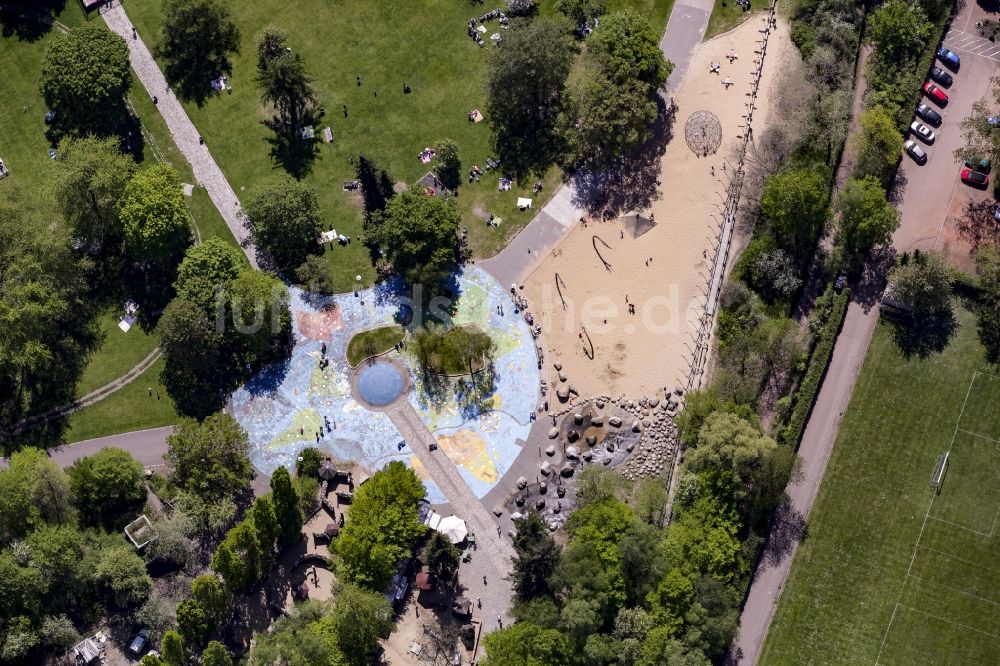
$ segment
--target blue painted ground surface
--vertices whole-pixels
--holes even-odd
[[[345,357],[347,343],[356,332],[392,323],[399,310],[398,282],[391,282],[360,293],[321,297],[296,289],[290,290],[295,344],[289,361],[268,368],[234,393],[232,400],[233,413],[250,436],[252,462],[268,474],[281,465],[291,467],[301,448],[314,445],[334,455],[340,461],[356,461],[372,472],[397,459],[414,466],[426,485],[430,502],[444,502],[445,498],[420,467],[407,444],[385,414],[369,411],[353,400],[350,385],[351,372]],[[468,406],[460,395],[440,405],[426,399],[418,380],[414,361],[406,352],[399,356],[410,370],[411,389],[408,398],[478,498],[486,494],[507,471],[520,451],[518,439],[526,439],[530,428],[529,414],[537,406],[539,377],[533,339],[521,315],[516,313],[504,289],[483,270],[471,266],[458,279],[460,297],[452,319],[456,325],[475,324],[490,334],[497,346],[495,361],[495,390],[487,401]],[[330,362],[325,370],[320,368],[321,346],[325,341]]]

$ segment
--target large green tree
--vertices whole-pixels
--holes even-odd
[[[899,131],[896,121],[892,114],[881,106],[870,109],[862,113],[859,118],[860,131],[855,134],[854,145],[856,153],[854,175],[857,179],[872,176],[876,177],[883,185],[887,185],[896,164],[901,157],[903,146],[903,138]]]
[[[96,580],[108,589],[112,595],[115,603],[122,608],[134,607],[146,600],[152,589],[152,580],[148,574],[144,562],[129,545],[122,545],[105,547],[101,552],[96,564],[95,573]]]
[[[952,299],[951,288],[953,280],[953,273],[940,253],[917,253],[908,261],[898,264],[891,272],[889,278],[893,298],[909,308],[911,317],[916,322],[952,311]]]
[[[46,104],[55,114],[54,124],[60,131],[83,136],[87,134],[108,135],[118,131],[126,117],[125,98],[132,84],[128,47],[123,39],[109,30],[100,22],[89,22],[55,38],[45,52],[39,82],[41,92]]]
[[[872,248],[888,244],[894,231],[899,227],[901,220],[900,212],[887,200],[884,188],[878,179],[873,176],[869,176],[863,179],[851,179],[842,188],[836,200],[836,209],[839,214],[835,243],[842,260],[849,270],[856,272],[862,268],[868,253]]]
[[[866,37],[875,45],[875,55],[882,63],[892,63],[908,59],[912,54],[920,52],[925,46],[930,36],[933,26],[927,19],[927,14],[920,2],[915,2],[908,0],[888,0],[870,14],[867,21]]]
[[[161,377],[167,391],[182,414],[203,417],[221,408],[225,386],[219,368],[223,358],[222,349],[223,339],[216,327],[216,323],[196,304],[182,298],[175,298],[167,306],[157,324],[156,332],[165,361]]]
[[[252,188],[245,204],[245,210],[250,228],[256,241],[273,256],[280,266],[288,270],[293,270],[305,261],[308,256],[321,250],[318,241],[322,223],[317,196],[312,186],[287,176],[275,176]]]
[[[287,469],[284,467],[280,467],[275,470],[271,478],[270,484],[272,492],[271,497],[278,526],[277,540],[280,545],[287,545],[301,540],[301,529],[303,522],[303,517],[297,492],[294,487]]]
[[[165,164],[157,164],[135,174],[124,190],[118,202],[118,213],[123,224],[126,250],[135,258],[166,266],[171,259],[179,256],[192,237],[189,215],[182,191],[179,175],[173,168]]]
[[[795,462],[795,454],[789,447],[781,446],[749,422],[732,413],[720,411],[709,416],[700,430],[696,447],[689,449],[685,456],[685,470],[692,473],[715,473],[728,475],[732,484],[733,498],[749,514],[756,517],[773,508],[782,494],[792,473]]]
[[[269,273],[246,268],[230,284],[230,315],[226,325],[228,341],[235,349],[241,362],[255,367],[273,356],[272,342],[289,334],[291,322],[288,290],[285,284]]]
[[[605,0],[559,0],[557,5],[558,9],[572,21],[575,26],[583,26],[589,21],[593,21],[603,15],[605,10]]]
[[[592,73],[584,77],[575,87],[570,98],[569,109],[564,121],[566,140],[567,161],[595,170],[610,166],[632,149],[646,141],[651,135],[651,127],[658,115],[657,103],[650,93],[647,85],[637,80],[615,83],[601,74]]]
[[[458,230],[461,217],[454,204],[436,197],[427,197],[410,191],[391,198],[368,233],[366,241],[372,247],[380,250],[398,273],[402,275],[412,287],[421,286],[425,295],[430,298],[440,293],[445,280],[456,269],[459,259],[459,245]]]
[[[501,47],[490,51],[486,86],[488,116],[492,125],[494,145],[505,170],[519,178],[531,172],[542,172],[562,154],[561,136],[557,129],[557,122],[564,105],[565,87],[577,50],[567,22],[554,17],[543,16],[531,20],[515,19],[510,22]]]
[[[417,506],[425,493],[422,483],[411,470],[401,463],[393,461],[373,475],[364,485],[360,486],[352,501],[350,517],[333,547],[338,559],[338,576],[343,580],[381,591],[392,577],[399,562],[410,553],[417,539],[426,532],[418,517]]]
[[[121,153],[118,148],[118,141],[113,138],[100,139],[92,136],[81,138],[66,138],[58,145],[59,158],[55,163],[56,200],[64,217],[75,236],[88,245],[117,244],[122,240],[123,231],[117,208],[117,202],[136,170],[136,165],[131,156]]]
[[[316,95],[300,55],[287,46],[287,36],[280,29],[268,28],[258,37],[257,52],[257,82],[262,90],[262,99],[265,103],[272,104],[277,112],[278,119],[288,132],[295,131],[304,120],[308,110],[316,103]]]
[[[23,538],[31,529],[39,527],[46,523],[61,524],[74,524],[75,516],[69,479],[56,463],[36,448],[27,448],[12,455],[7,470],[0,470],[0,545],[5,545],[11,541]]]
[[[92,324],[93,302],[86,297],[89,262],[81,259],[72,251],[68,226],[53,223],[51,205],[43,201],[44,183],[40,183],[29,192],[8,179],[0,190],[0,345],[0,432],[28,416],[75,399],[75,387],[89,350],[96,342],[96,332]],[[9,432],[0,436],[9,440]]]
[[[664,56],[659,46],[659,39],[641,13],[632,9],[626,9],[604,17],[590,39],[588,52],[609,80],[620,85],[632,81],[638,81],[648,86],[648,92],[653,93],[664,85],[674,66]]]
[[[134,518],[136,510],[141,507],[146,497],[142,465],[127,452],[118,448],[105,448],[92,455],[79,459],[67,471],[79,515],[84,522],[109,527],[120,526]]]
[[[233,666],[233,660],[226,648],[220,641],[210,641],[202,654],[201,661],[202,666]]]
[[[461,162],[457,143],[450,139],[446,138],[438,141],[435,145],[435,172],[443,185],[450,190],[455,191],[461,183],[462,176],[461,171]]]
[[[319,628],[333,636],[335,643],[342,653],[348,666],[366,666],[371,663],[371,656],[377,648],[380,636],[388,635],[393,627],[393,611],[383,592],[367,590],[349,583],[337,583],[334,589],[334,594],[329,613],[319,623]]]
[[[189,598],[181,601],[176,608],[176,614],[178,630],[183,637],[190,643],[197,645],[202,645],[207,637],[210,629],[210,623],[203,609],[195,600]]]
[[[512,574],[514,590],[519,600],[526,601],[542,595],[551,594],[554,590],[553,576],[559,563],[560,550],[549,532],[548,527],[537,512],[531,511],[523,518],[515,521],[515,533],[513,544],[515,552]]]
[[[481,666],[568,666],[570,662],[570,648],[564,635],[556,629],[545,629],[529,623],[517,623],[509,627],[487,634],[483,641],[487,657],[480,661]]]
[[[210,501],[233,497],[248,490],[253,471],[249,458],[249,444],[246,433],[230,414],[218,413],[210,416],[200,423],[192,419],[183,419],[167,439],[168,449],[163,458],[172,471],[174,484]]]
[[[162,640],[160,649],[162,656],[162,661],[168,666],[186,666],[188,662],[186,651],[183,643],[183,639],[179,633],[175,631],[167,631]]]
[[[243,521],[228,531],[227,535],[217,548],[213,556],[211,566],[221,576],[231,591],[242,591],[247,589],[265,573],[261,568],[262,561],[265,557],[255,529],[250,521]]]
[[[156,50],[165,62],[164,72],[168,81],[185,97],[196,100],[200,103],[211,93],[211,81],[221,75],[230,73],[232,69],[230,56],[238,52],[240,41],[240,33],[230,14],[227,3],[222,0],[166,0],[163,4],[162,37]]]
[[[224,292],[239,274],[246,264],[244,256],[238,249],[218,238],[211,238],[189,248],[179,266],[176,280],[174,286],[178,298],[184,299],[196,305],[205,313],[211,316],[217,306],[220,292]]]
[[[769,178],[765,183],[761,203],[761,209],[771,228],[776,239],[781,246],[789,251],[801,262],[810,256],[817,240],[822,233],[829,216],[828,191],[823,177],[813,169],[789,169]]]

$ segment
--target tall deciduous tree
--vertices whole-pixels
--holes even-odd
[[[246,433],[231,415],[217,412],[200,423],[192,419],[183,419],[172,435],[168,436],[168,450],[164,457],[165,461],[172,469],[174,482],[181,488],[209,500],[232,497],[248,489],[253,470],[249,457],[249,445]]]
[[[61,131],[78,135],[94,134],[109,135],[118,131],[126,115],[125,99],[132,82],[127,45],[123,39],[109,30],[101,22],[90,22],[56,38],[45,52],[40,77],[40,90],[47,105],[55,114],[54,125]]]
[[[231,73],[230,55],[238,53],[240,41],[240,33],[230,14],[227,4],[221,0],[166,0],[163,4],[163,29],[162,38],[157,50],[165,62],[165,74],[168,81],[178,89],[183,96],[195,100],[200,104],[211,92],[211,81],[221,75]]]
[[[933,26],[927,19],[927,14],[919,2],[912,2],[905,0],[888,0],[869,15],[866,36],[875,46],[875,55],[881,62],[892,63],[906,59],[915,53],[919,53],[926,44]]]
[[[912,259],[895,267],[889,277],[893,297],[910,308],[911,315],[916,322],[951,311],[952,307],[951,287],[953,280],[951,270],[940,254],[932,252],[915,254]]]
[[[273,554],[281,526],[276,517],[274,505],[270,497],[257,497],[253,502],[247,515],[247,519],[253,527],[256,533],[257,539],[261,549],[262,569],[269,569],[273,563]]]
[[[248,219],[247,224],[256,239],[275,259],[282,268],[293,270],[305,261],[308,255],[319,251],[318,241],[322,224],[316,192],[311,186],[288,176],[276,176],[251,189],[245,208]]]
[[[583,26],[588,22],[598,18],[605,13],[605,0],[559,0],[558,5],[558,9],[572,21],[575,26]]]
[[[519,600],[526,601],[539,596],[552,593],[554,587],[552,579],[559,562],[560,553],[559,548],[550,534],[547,526],[538,514],[532,511],[526,517],[515,521],[515,534],[513,544],[515,555],[512,574],[513,578],[514,590]]]
[[[900,212],[886,199],[885,190],[876,177],[870,176],[860,180],[856,179],[849,180],[842,189],[836,201],[836,208],[840,214],[835,242],[844,262],[851,271],[860,270],[868,253],[872,248],[890,243],[893,232],[899,227],[901,221]]]
[[[827,188],[821,175],[812,170],[800,169],[790,169],[769,178],[765,184],[761,202],[761,209],[780,245],[789,251],[801,262],[808,258],[829,217]]]
[[[274,106],[278,114],[278,118],[289,132],[296,130],[303,121],[308,109],[316,103],[316,95],[300,55],[287,46],[285,32],[270,27],[259,36],[257,49],[258,59],[257,81],[262,91],[262,100]]]
[[[11,455],[8,469],[0,471],[0,545],[5,545],[13,540],[22,538],[32,529],[47,523],[62,524],[72,524],[75,519],[70,483],[68,478],[55,462],[38,449],[28,448]]]
[[[867,176],[874,176],[884,185],[886,185],[895,165],[899,160],[902,153],[903,139],[890,112],[880,106],[864,111],[859,118],[860,130],[855,136],[856,161],[853,175],[857,178],[863,178]]]
[[[230,590],[239,591],[245,590],[259,579],[263,573],[261,567],[262,553],[260,544],[252,524],[248,520],[239,523],[229,531],[214,553],[211,566],[223,579]]]
[[[123,224],[126,250],[135,258],[149,261],[156,264],[166,265],[171,259],[179,256],[191,238],[189,215],[183,195],[179,176],[175,170],[166,164],[158,164],[135,174],[123,191],[118,203],[118,212]]]
[[[230,316],[227,325],[227,339],[235,348],[242,363],[255,366],[273,355],[272,341],[288,334],[291,322],[288,288],[271,274],[246,268],[230,284]]]
[[[674,66],[666,60],[659,46],[659,40],[643,15],[631,8],[605,16],[591,38],[591,56],[608,79],[618,84],[623,84],[630,81],[638,81],[648,86],[650,91],[654,92],[664,85]]]
[[[562,148],[560,134],[557,130],[557,121],[564,105],[565,85],[576,54],[576,47],[569,33],[570,26],[563,20],[551,17],[539,17],[530,21],[519,19],[512,20],[500,47],[490,52],[487,79],[487,109],[492,124],[494,145],[505,168],[517,178],[533,171],[541,172],[561,155]]]
[[[179,266],[177,277],[174,285],[178,298],[187,300],[196,305],[205,313],[210,316],[214,315],[214,309],[217,304],[219,292],[224,292],[245,266],[245,261],[241,252],[233,246],[218,238],[209,238],[203,242],[189,248]]]
[[[412,192],[407,192],[391,198],[367,238],[368,244],[382,251],[395,270],[399,273],[413,286],[422,285],[423,292],[431,297],[440,293],[445,280],[456,267],[459,260],[459,247],[458,232],[460,216],[453,204],[436,197],[428,197]]]
[[[435,143],[436,159],[435,173],[445,188],[455,191],[461,183],[461,161],[459,155],[458,145],[453,140],[446,138]]]
[[[378,638],[391,632],[393,624],[392,620],[393,612],[391,606],[382,591],[370,591],[348,583],[337,583],[330,611],[320,624],[325,629],[329,630],[342,653],[348,666],[365,666],[371,662],[371,655],[378,645]]]
[[[567,142],[567,160],[571,163],[597,170],[610,166],[632,149],[646,141],[651,135],[650,128],[657,118],[657,104],[648,92],[648,86],[637,80],[615,83],[600,74],[589,74],[574,89],[571,97],[564,130]]]
[[[375,590],[383,590],[395,571],[395,567],[411,550],[413,545],[425,530],[418,517],[417,505],[425,493],[423,486],[412,470],[398,462],[391,462],[359,488],[352,501],[351,516],[334,545],[339,564],[338,573],[342,579]]]
[[[556,629],[545,629],[529,623],[518,623],[509,627],[487,634],[483,641],[488,656],[479,662],[484,666],[567,666],[570,662],[570,648],[564,635]]]
[[[168,305],[161,316],[156,329],[165,363],[161,378],[167,391],[182,414],[203,417],[221,408],[224,385],[220,381],[219,365],[222,359],[221,351],[222,337],[216,328],[216,323],[196,304],[182,298],[175,298]]]
[[[301,528],[303,521],[303,517],[297,492],[294,487],[287,469],[280,466],[272,475],[270,483],[272,492],[271,496],[274,507],[274,512],[278,525],[277,539],[279,544],[286,545],[297,542],[301,539]]]
[[[0,429],[4,429],[28,416],[73,400],[76,382],[96,337],[91,323],[94,307],[85,296],[88,287],[86,280],[88,262],[77,257],[70,247],[70,235],[65,225],[53,225],[50,206],[13,183],[6,183],[0,196],[0,294],[0,402]]]
[[[106,547],[102,550],[96,563],[95,578],[112,593],[115,603],[122,608],[137,606],[147,599],[152,588],[152,580],[146,570],[145,564],[130,546],[124,544]]]
[[[121,525],[133,519],[135,510],[140,508],[146,497],[142,465],[127,452],[117,448],[105,448],[90,456],[82,458],[67,470],[71,483],[71,487],[80,516],[85,522],[110,527]]]
[[[56,200],[65,219],[75,235],[88,245],[120,242],[123,232],[117,209],[117,201],[135,172],[137,166],[131,156],[119,152],[117,139],[109,138],[101,139],[91,136],[83,138],[66,138],[59,145],[59,159],[55,163]]]
[[[191,589],[192,597],[203,610],[210,624],[210,632],[221,628],[228,606],[229,601],[227,593],[218,578],[213,575],[199,575],[192,583]]]

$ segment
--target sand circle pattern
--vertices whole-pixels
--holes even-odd
[[[355,383],[358,393],[366,402],[375,407],[383,407],[395,401],[402,393],[405,386],[405,381],[401,370],[391,363],[376,361],[377,362],[363,364],[356,374]]]
[[[722,127],[719,119],[712,111],[700,110],[692,114],[685,123],[685,139],[688,146],[696,155],[703,156],[716,152],[721,145],[722,137]]]

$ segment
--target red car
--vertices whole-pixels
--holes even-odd
[[[989,176],[978,171],[968,168],[966,168],[961,171],[961,180],[968,185],[981,188],[985,188],[989,182]]]
[[[946,105],[948,102],[948,95],[941,89],[932,82],[928,81],[924,84],[923,89],[924,93],[939,105]]]

